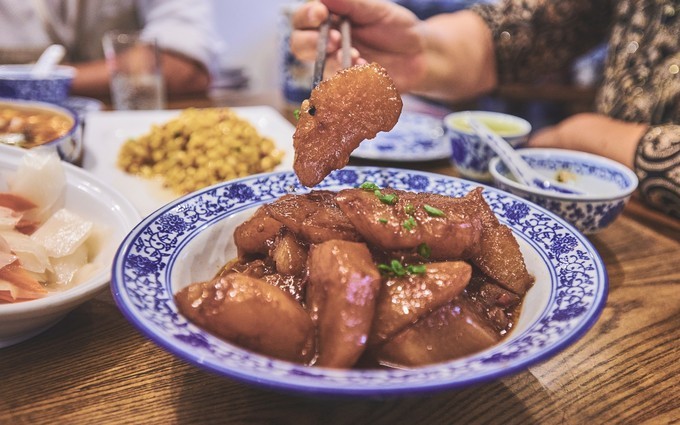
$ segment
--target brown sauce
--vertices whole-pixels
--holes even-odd
[[[25,148],[32,148],[54,140],[67,134],[74,124],[73,119],[66,115],[53,111],[34,108],[12,106],[5,104],[0,104],[0,136],[12,134],[23,136],[19,138],[15,144]]]

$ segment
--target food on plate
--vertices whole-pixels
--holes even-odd
[[[372,63],[343,69],[314,88],[309,99],[302,102],[299,118],[293,138],[295,155],[293,168],[301,183],[310,188],[319,183],[333,170],[342,168],[348,163],[351,152],[355,150],[363,140],[374,138],[378,132],[391,130],[397,122],[402,109],[402,100],[393,82],[385,70],[378,64]]]
[[[182,195],[219,182],[271,170],[281,163],[283,152],[278,149],[271,138],[261,135],[250,122],[238,116],[236,112],[228,108],[213,108],[199,109],[191,108],[183,111],[175,118],[161,125],[154,125],[149,133],[125,142],[118,153],[118,166],[126,172],[148,178],[160,178],[165,186]]]
[[[21,106],[4,103],[0,103],[0,142],[20,146],[26,148],[32,148],[57,139],[68,133],[75,124],[73,118],[52,110]]]
[[[98,227],[77,213],[64,207],[64,198],[66,179],[62,164],[57,153],[33,150],[24,155],[18,169],[2,183],[8,188],[0,193],[0,303],[9,303],[41,298],[52,292],[64,290],[84,281],[99,267],[92,262],[101,233]]]
[[[179,311],[197,325],[235,344],[262,354],[307,365],[336,368],[392,367],[409,368],[450,360],[489,348],[507,336],[516,323],[524,297],[535,279],[528,271],[518,244],[508,227],[500,223],[482,196],[482,188],[477,188],[460,198],[383,188],[367,181],[358,187],[339,191],[315,190],[305,194],[284,196],[257,209],[254,214],[233,231],[238,256],[225,265],[212,280],[190,283],[174,295]]]

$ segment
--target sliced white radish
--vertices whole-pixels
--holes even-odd
[[[60,209],[55,213],[41,226],[31,235],[31,238],[44,246],[49,257],[61,257],[71,254],[81,245],[86,241],[92,230],[93,223],[66,209]]]
[[[27,211],[26,219],[43,221],[55,210],[62,207],[66,185],[66,175],[60,159],[56,152],[37,149],[32,149],[27,151],[12,178],[7,182],[10,192],[23,196],[38,206],[34,210]]]
[[[35,273],[43,273],[47,270],[53,270],[46,250],[43,245],[37,242],[27,235],[16,231],[0,231],[0,235],[7,243],[12,252],[18,257],[23,267],[28,271]]]
[[[60,286],[69,286],[72,282],[74,276],[78,270],[87,264],[88,260],[88,252],[86,244],[81,244],[73,253],[57,258],[52,258],[51,260],[54,272],[56,284]]]

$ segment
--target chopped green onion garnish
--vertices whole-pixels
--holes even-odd
[[[301,112],[299,108],[297,109],[295,109],[293,113],[295,117],[296,120],[299,120],[300,118],[300,114]]]
[[[398,276],[402,276],[406,274],[406,270],[401,263],[397,260],[392,260],[390,263],[393,272]]]
[[[415,217],[410,217],[402,223],[402,226],[408,230],[413,230],[416,226],[417,224],[414,218]]]
[[[372,191],[379,190],[380,188],[375,183],[369,182],[364,182],[358,187],[363,190]]]
[[[415,207],[411,204],[410,203],[405,206],[404,207],[404,212],[409,215],[412,215],[415,211]]]
[[[423,264],[419,265],[408,265],[406,269],[408,273],[413,274],[425,274],[426,272],[426,266]]]
[[[385,264],[378,264],[377,266],[379,271],[389,273],[393,272],[392,268],[389,266]]]
[[[431,254],[431,249],[427,244],[423,243],[422,243],[418,246],[417,251],[418,249],[418,254],[425,258],[429,258]]]
[[[396,195],[392,194],[383,194],[378,190],[377,189],[374,193],[382,203],[384,203],[388,205],[393,205],[397,202],[398,198]]]
[[[386,274],[394,275],[399,277],[403,276],[407,274],[426,274],[426,266],[422,264],[420,265],[410,265],[405,267],[398,261],[400,260],[392,259],[389,265],[385,264],[378,264],[377,266],[379,271]]]
[[[423,207],[427,213],[431,216],[436,217],[444,217],[445,213],[439,209],[426,204]]]
[[[389,221],[387,219],[383,218],[379,218],[378,221],[383,224],[385,224]]]

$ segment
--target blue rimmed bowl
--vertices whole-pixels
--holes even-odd
[[[375,396],[408,395],[462,387],[499,378],[525,369],[531,365],[549,358],[578,340],[597,320],[606,300],[608,283],[605,267],[592,244],[579,232],[559,217],[523,199],[491,187],[485,187],[484,196],[499,219],[510,227],[519,243],[529,270],[536,278],[536,283],[527,293],[517,326],[507,338],[497,345],[469,357],[409,370],[386,369],[344,370],[309,367],[275,359],[246,350],[225,341],[194,325],[178,312],[173,295],[187,284],[210,278],[228,261],[237,256],[232,236],[233,230],[260,206],[290,192],[307,193],[293,173],[284,171],[254,176],[222,183],[193,193],[170,203],[148,216],[129,233],[117,251],[112,270],[112,294],[123,315],[148,338],[176,356],[208,371],[250,384],[282,391],[314,395],[349,396]],[[370,181],[384,187],[462,197],[479,184],[451,177],[416,171],[367,167],[348,167],[333,173],[318,185],[316,189],[339,190]]]
[[[569,194],[529,187],[519,183],[514,179],[505,165],[499,158],[494,158],[489,165],[489,171],[493,177],[495,186],[544,207],[558,215],[585,234],[594,234],[606,228],[620,215],[638,184],[638,179],[634,172],[620,163],[597,155],[564,149],[542,148],[528,148],[518,150],[523,159],[536,171],[545,177],[556,180],[571,186],[583,194]]]
[[[497,155],[467,124],[468,115],[473,117],[501,137],[514,148],[521,148],[527,143],[532,127],[530,123],[522,118],[500,112],[482,111],[462,111],[448,114],[444,119],[447,137],[451,145],[451,162],[456,168],[462,177],[477,181],[490,183],[494,180],[489,172],[489,163]]]
[[[46,102],[59,104],[65,101],[69,95],[71,87],[76,71],[74,67],[61,65],[55,67],[47,76],[41,77],[36,77],[31,75],[32,65],[0,65],[0,97],[16,99]]]
[[[35,112],[41,114],[61,116],[68,120],[69,124],[67,131],[54,139],[46,141],[38,146],[55,150],[63,161],[79,165],[82,159],[83,147],[81,117],[73,110],[66,107],[46,102],[30,101],[0,98],[0,112],[2,115],[6,111],[14,111]],[[49,123],[45,124],[26,123],[26,127],[21,127],[9,131],[19,133],[26,132],[30,133],[38,125],[49,125]],[[0,125],[0,140],[4,144],[8,143],[2,136],[4,136],[3,125]],[[22,148],[20,144],[11,147]]]

